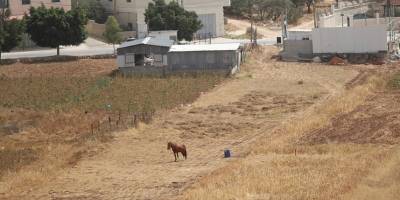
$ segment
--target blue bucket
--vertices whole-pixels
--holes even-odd
[[[231,151],[229,150],[224,150],[224,158],[230,158],[231,156]]]

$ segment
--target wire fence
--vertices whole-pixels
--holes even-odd
[[[130,128],[138,128],[140,123],[150,124],[153,120],[155,113],[155,111],[152,111],[148,112],[142,112],[124,113],[120,112],[116,113],[112,113],[107,115],[101,119],[99,120],[92,120],[90,126],[90,132],[92,135],[99,134],[104,134],[112,132],[124,130]]]

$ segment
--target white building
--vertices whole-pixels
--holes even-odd
[[[196,12],[198,15],[200,20],[202,21],[203,27],[198,33],[203,34],[210,34],[215,37],[222,36],[224,35],[224,20],[223,7],[230,6],[230,0],[177,0],[179,4],[183,6],[187,10]],[[109,12],[114,14],[118,20],[120,24],[130,30],[136,31],[139,37],[144,37],[148,32],[144,14],[146,9],[148,5],[153,0],[101,0],[101,2],[107,10]],[[172,1],[174,0],[166,0],[166,2]]]

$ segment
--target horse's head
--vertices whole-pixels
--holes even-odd
[[[167,149],[168,151],[171,147],[172,143],[170,142],[168,142]]]

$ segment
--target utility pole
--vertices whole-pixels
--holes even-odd
[[[6,6],[7,8],[9,4],[8,0],[1,0],[0,2],[4,3],[3,4],[1,7],[0,24],[0,35],[1,33],[4,29],[5,20],[6,16]],[[2,47],[0,44],[0,64],[1,62],[1,57]]]
[[[317,1],[313,0],[312,5],[313,3],[313,12],[314,24],[314,28],[317,28],[317,18],[316,13],[317,15],[316,9],[316,5],[315,7],[316,2]]]
[[[116,8],[117,4],[116,1],[118,0],[113,0],[113,15],[116,16]]]
[[[247,2],[250,4],[248,5],[249,7],[250,20],[251,26],[250,30],[251,34],[250,39],[250,43],[253,44],[253,38],[254,40],[253,35],[254,35],[253,32],[253,11],[252,6],[253,8],[253,2],[251,1]]]

